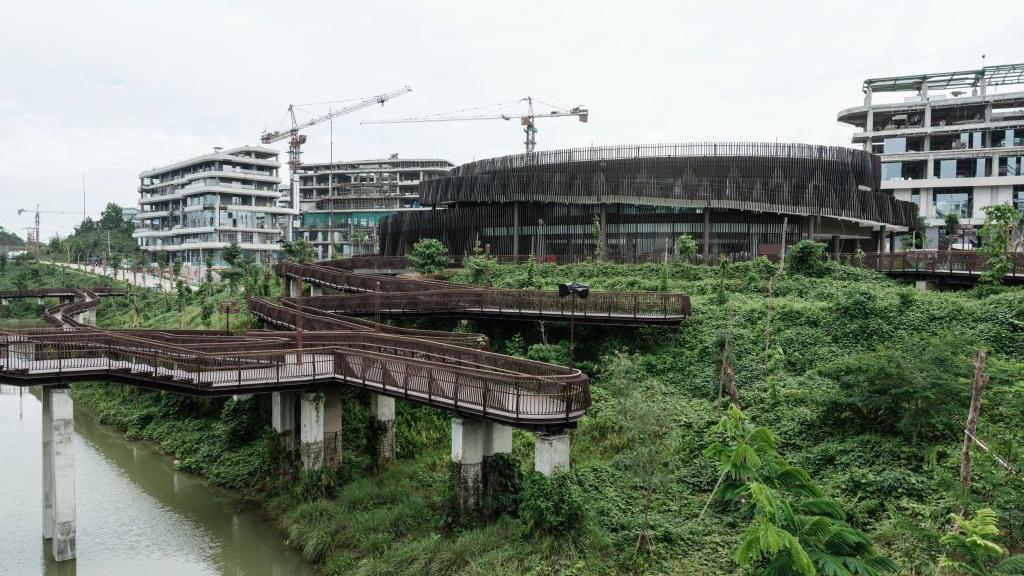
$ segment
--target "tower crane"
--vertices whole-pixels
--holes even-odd
[[[36,249],[35,249],[37,261],[39,256],[39,247],[41,242],[40,229],[41,214],[62,215],[77,215],[77,213],[64,212],[60,211],[49,211],[41,210],[39,204],[37,204],[35,210],[25,209],[18,209],[17,214],[20,215],[27,212],[30,213],[34,213],[34,233]]]
[[[295,105],[289,104],[288,109],[292,126],[286,130],[270,131],[264,131],[260,139],[262,143],[267,144],[289,139],[288,164],[291,171],[291,181],[292,209],[297,208],[296,197],[295,174],[301,167],[301,147],[306,141],[306,135],[300,134],[301,130],[346,114],[377,104],[383,105],[386,101],[408,93],[413,90],[408,85],[401,88],[367,98],[346,106],[315,117],[302,123],[298,122],[295,115]]]
[[[503,107],[509,104],[525,103],[527,109],[519,114],[506,114],[502,113],[461,116],[455,114],[439,114],[422,117],[366,121],[362,124],[377,124],[462,121],[479,120],[503,120],[508,121],[518,117],[525,133],[525,148],[527,153],[531,153],[535,150],[537,129],[535,124],[536,120],[544,118],[569,117],[577,117],[580,122],[587,123],[589,118],[589,111],[585,105],[579,105],[567,110],[536,100],[539,103],[552,108],[551,112],[544,114],[535,114],[534,107],[535,99],[529,96],[509,103],[501,104],[489,108]],[[472,110],[480,110],[480,107]]]

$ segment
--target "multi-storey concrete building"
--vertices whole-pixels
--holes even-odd
[[[1024,90],[1024,63],[952,72],[868,79],[863,82],[864,105],[840,111],[838,120],[861,129],[852,140],[882,157],[882,190],[889,191],[898,199],[915,202],[927,225],[924,246],[929,249],[948,245],[944,224],[948,214],[955,214],[960,220],[961,232],[952,243],[955,247],[972,247],[972,230],[984,222],[984,207],[995,204],[1012,203],[1024,208]]]
[[[301,219],[295,238],[305,238],[312,245],[318,258],[322,259],[362,254],[371,254],[377,251],[378,224],[381,218],[394,213],[420,210],[418,188],[420,181],[435,176],[446,174],[454,165],[443,159],[399,159],[396,154],[387,159],[311,164],[304,164],[299,176],[299,196]]]
[[[282,236],[293,210],[278,206],[280,176],[276,151],[259,147],[244,146],[225,150],[217,148],[212,153],[140,173],[140,211],[133,236],[137,238],[141,249],[152,254],[169,253],[169,260],[180,259],[188,268],[201,268],[209,257],[217,267],[223,265],[222,249],[235,241],[250,258],[264,262],[275,260],[281,249]]]

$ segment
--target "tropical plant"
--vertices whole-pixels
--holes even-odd
[[[819,277],[825,274],[826,269],[824,265],[825,244],[807,240],[802,240],[793,245],[787,257],[786,270],[792,273],[812,277]]]
[[[237,266],[242,258],[243,252],[237,242],[231,242],[230,244],[222,249],[222,259],[230,266]]]
[[[689,235],[684,234],[677,237],[675,241],[675,248],[676,256],[681,259],[689,259],[696,255],[698,250],[698,246],[695,240]]]
[[[847,575],[876,576],[897,571],[896,563],[877,552],[868,536],[846,524],[843,507],[823,494],[805,470],[790,465],[777,453],[775,436],[769,430],[752,426],[738,408],[731,405],[728,412],[713,429],[727,438],[725,442],[717,442],[706,448],[705,455],[719,460],[720,482],[715,491],[725,500],[738,501],[753,520],[743,532],[733,558],[741,565],[755,564],[761,567],[761,573],[775,575],[828,576]]]
[[[941,542],[948,550],[939,560],[940,568],[948,574],[982,576],[1002,574],[1024,574],[1024,555],[1010,556],[994,539],[999,536],[996,514],[991,508],[978,509],[972,518],[967,519],[957,514],[950,514],[953,530],[942,536]]]
[[[979,282],[988,285],[1001,285],[1012,264],[1008,255],[1012,245],[1014,227],[1021,219],[1021,213],[1013,206],[1009,204],[996,204],[983,208],[986,215],[985,222],[980,231],[982,243],[977,252],[985,259],[986,269],[979,278]]]
[[[286,257],[299,263],[308,263],[314,260],[315,257],[313,247],[305,240],[300,238],[292,241],[286,242],[282,245],[282,249],[285,253]]]
[[[451,263],[449,256],[447,247],[438,240],[434,239],[422,239],[414,244],[409,257],[410,262],[415,270],[424,274],[436,273],[441,271]]]
[[[478,238],[474,247],[473,254],[464,259],[463,266],[468,273],[470,281],[474,285],[490,286],[493,271],[498,264],[497,259],[493,256],[486,254]]]

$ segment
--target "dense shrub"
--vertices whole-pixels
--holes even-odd
[[[525,479],[519,513],[527,528],[532,532],[565,536],[579,532],[583,527],[586,517],[582,494],[572,473],[557,473],[549,478],[535,472],[528,475]]]
[[[796,274],[813,277],[819,277],[825,274],[824,258],[825,244],[815,242],[811,240],[801,240],[792,247],[790,252],[787,257],[787,268],[789,272]]]
[[[440,272],[451,263],[447,247],[439,241],[435,239],[424,239],[415,243],[409,255],[409,260],[415,270],[424,274]]]

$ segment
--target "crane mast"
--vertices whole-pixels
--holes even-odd
[[[290,186],[291,206],[293,210],[298,210],[296,174],[301,167],[301,146],[308,140],[300,131],[326,121],[378,104],[382,105],[387,101],[412,91],[411,86],[407,86],[367,98],[346,106],[315,117],[302,123],[298,122],[295,115],[295,105],[289,104],[288,111],[291,122],[291,127],[285,130],[271,131],[264,131],[260,139],[262,143],[267,144],[289,139],[288,164],[290,171]],[[291,226],[289,226],[289,240],[291,235]]]
[[[535,123],[537,119],[572,116],[585,124],[589,119],[589,111],[585,105],[579,105],[567,110],[556,109],[546,114],[537,115],[534,110],[534,98],[528,96],[517,101],[526,103],[526,112],[518,116],[525,134],[524,144],[527,153],[534,152],[536,145],[536,135],[538,131]],[[376,120],[361,122],[365,124],[418,123],[423,122],[439,122],[485,120],[502,120],[509,121],[518,115],[507,114],[487,114],[483,115],[460,116],[454,115],[438,115],[398,119]]]

